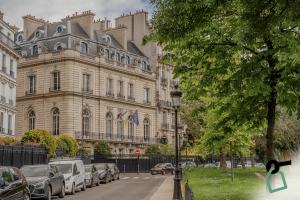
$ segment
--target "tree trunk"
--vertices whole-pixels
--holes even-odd
[[[220,168],[225,169],[226,169],[226,160],[225,155],[223,151],[224,150],[221,150],[220,157]]]
[[[275,158],[274,151],[273,136],[275,123],[276,105],[277,92],[276,87],[280,74],[276,69],[276,64],[277,60],[274,58],[272,54],[267,56],[267,61],[269,65],[270,70],[269,85],[271,90],[269,99],[268,103],[268,107],[267,120],[268,121],[266,137],[266,157],[267,161],[272,160]],[[268,50],[274,50],[272,41],[268,39],[267,41],[266,39],[266,44],[268,48]]]
[[[241,164],[243,169],[247,168],[245,166],[245,161],[242,153],[238,154],[240,155]]]

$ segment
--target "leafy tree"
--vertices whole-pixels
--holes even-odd
[[[110,151],[111,149],[108,143],[109,142],[103,141],[99,141],[95,146],[95,152],[100,155],[110,155],[111,153]]]
[[[145,151],[145,155],[150,156],[154,156],[161,155],[161,151],[160,150],[159,145],[158,145],[154,144],[156,145],[151,145],[147,147]]]
[[[79,147],[77,141],[72,137],[66,134],[61,134],[57,139],[57,146],[63,148],[69,156],[74,157],[76,156],[77,152]]]
[[[166,155],[175,155],[175,148],[170,145],[166,144],[160,144],[159,147],[161,154]]]
[[[181,79],[181,88],[185,93],[187,99],[198,100],[206,96],[214,99],[206,105],[208,110],[213,109],[216,114],[223,115],[222,120],[217,120],[215,134],[220,126],[224,126],[225,133],[233,135],[237,127],[242,127],[248,132],[261,131],[266,127],[266,153],[268,161],[274,158],[274,146],[273,137],[276,115],[275,109],[278,104],[287,110],[290,115],[293,111],[300,115],[300,78],[299,74],[300,64],[299,50],[300,46],[299,17],[300,4],[298,0],[276,0],[272,1],[260,0],[247,1],[243,0],[222,1],[216,0],[196,1],[152,0],[154,7],[152,22],[153,32],[145,41],[152,39],[163,45],[166,51],[171,52],[172,62],[175,66],[174,74]]]
[[[32,143],[39,144],[45,146],[46,149],[48,153],[48,157],[55,157],[56,153],[56,149],[57,145],[55,137],[51,134],[45,130],[38,129],[34,129],[28,131],[23,134],[21,141],[25,143]]]
[[[6,137],[0,137],[0,144],[3,145],[13,145],[21,143],[15,139],[16,138]]]

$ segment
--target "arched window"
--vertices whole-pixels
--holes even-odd
[[[109,59],[109,55],[110,53],[108,49],[105,49],[105,58]]]
[[[61,51],[62,50],[62,46],[60,45],[59,44],[56,48],[56,51]]]
[[[52,131],[54,135],[59,135],[59,110],[58,108],[54,108],[52,112],[52,118],[53,128],[52,126],[53,131]]]
[[[23,38],[22,35],[19,35],[18,38],[18,42],[23,42]]]
[[[123,140],[124,134],[124,126],[122,116],[120,113],[117,118],[117,138],[122,138]]]
[[[113,132],[113,116],[111,112],[110,112],[106,114],[106,133],[107,137],[110,137],[111,139]]]
[[[28,123],[29,121],[29,127],[28,125],[29,129],[30,130],[35,129],[35,118],[36,120],[35,112],[32,110],[28,112],[28,116],[29,120]]]
[[[82,118],[82,130],[83,136],[85,136],[89,135],[90,131],[91,116],[89,110],[85,109],[84,111],[83,109]]]
[[[121,57],[121,63],[125,64],[125,56],[123,54]]]
[[[145,61],[142,61],[142,68],[143,70],[147,70],[147,65]]]
[[[133,139],[134,128],[133,117],[130,115],[128,118],[128,137],[129,139]]]
[[[111,44],[111,40],[110,36],[107,36],[107,40],[106,38],[108,44]]]
[[[80,48],[81,46],[80,51],[80,52],[85,54],[88,53],[88,44],[84,42],[81,42]]]
[[[40,31],[38,31],[35,33],[35,37],[38,38],[39,38],[41,34]]]
[[[63,30],[62,26],[58,26],[57,29],[57,33],[61,33]]]
[[[127,54],[126,56],[126,63],[128,66],[131,62],[130,58]]]
[[[34,45],[32,48],[32,54],[34,55],[38,55],[38,45]]]
[[[150,123],[149,119],[145,118],[144,121],[144,140],[147,141],[149,140],[150,136]]]

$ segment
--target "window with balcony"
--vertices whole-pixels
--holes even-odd
[[[130,115],[128,118],[128,138],[132,139],[133,137],[134,132],[134,128],[133,117]]]
[[[106,115],[106,136],[110,138],[112,137],[113,133],[113,114],[110,112],[109,111]]]
[[[80,45],[80,52],[84,54],[87,54],[88,52],[88,44],[84,42],[81,42]]]
[[[2,112],[0,112],[0,133],[4,133],[4,113]]]
[[[150,136],[150,122],[148,118],[145,118],[144,121],[143,125],[144,123],[144,140],[147,141],[149,140]]]
[[[8,115],[8,134],[12,134],[12,115]]]
[[[27,94],[35,94],[36,92],[36,75],[31,75],[29,76],[28,77],[28,90]]]
[[[83,136],[88,136],[90,132],[91,122],[91,115],[89,111],[90,110],[84,109],[82,115],[82,130]]]
[[[59,110],[58,108],[54,108],[52,111],[52,131],[53,135],[59,135]]]
[[[150,102],[150,89],[148,88],[144,88],[144,103],[149,104]]]
[[[128,86],[128,99],[133,100],[134,100],[134,84],[133,83],[129,83]]]
[[[122,114],[119,114],[117,118],[117,138],[119,138],[123,139],[124,135],[124,125],[123,121]]]
[[[60,73],[59,71],[55,71],[53,72],[52,73],[52,86],[51,90],[58,91],[56,90],[60,90]]]
[[[83,74],[83,86],[82,91],[86,93],[87,92],[91,92],[91,89],[90,84],[91,78],[90,74]]]
[[[106,95],[109,96],[113,96],[113,81],[110,77],[109,79],[108,77],[107,82]]]
[[[4,73],[8,73],[6,71],[6,56],[4,53],[2,56],[2,70]]]
[[[34,45],[32,48],[32,55],[38,55],[38,45]]]
[[[34,111],[32,110],[28,112],[28,116],[29,122],[28,120],[29,125],[29,127],[28,125],[29,130],[35,129],[35,124],[36,116]]]
[[[14,72],[14,65],[13,67],[14,64],[13,59],[10,59],[10,76],[14,78],[15,77]]]
[[[123,89],[124,91],[123,86],[123,81],[119,80],[118,83],[118,98],[124,98],[124,94]]]

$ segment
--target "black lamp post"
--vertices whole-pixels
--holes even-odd
[[[179,150],[178,127],[178,120],[177,122],[178,113],[177,113],[179,106],[180,108],[182,92],[178,90],[178,85],[176,85],[174,91],[171,91],[170,95],[172,99],[172,105],[175,111],[175,156],[176,154],[175,161],[176,166],[175,171],[174,186],[173,199],[174,200],[182,200],[181,181],[180,171],[179,160]]]

